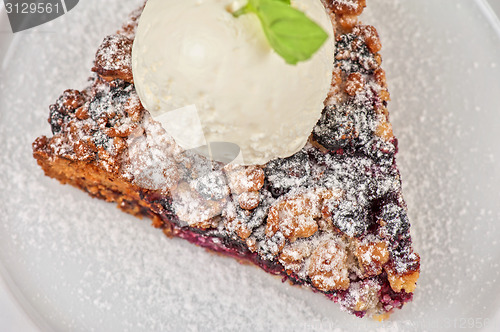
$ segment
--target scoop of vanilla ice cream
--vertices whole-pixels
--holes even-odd
[[[257,16],[253,14],[247,14],[235,19],[228,9],[228,4],[237,9],[247,3],[224,0],[149,0],[141,16],[133,47],[132,61],[135,86],[143,104],[155,120],[159,121],[181,147],[191,149],[213,142],[230,142],[238,145],[241,151],[239,164],[263,164],[274,158],[290,156],[304,146],[315,124],[320,117],[324,101],[330,88],[334,56],[334,45],[332,24],[320,0],[302,0],[292,1],[294,7],[303,11],[329,34],[329,38],[310,60],[294,65],[289,65],[270,47]]]

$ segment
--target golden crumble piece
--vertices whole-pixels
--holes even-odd
[[[342,246],[330,240],[324,242],[315,249],[310,258],[307,272],[313,285],[317,288],[322,291],[344,290],[348,289],[350,282],[348,274],[347,262],[348,258],[347,251]]]
[[[361,73],[355,72],[356,73],[351,73],[347,78],[345,88],[345,92],[351,96],[355,96],[358,92],[360,92],[364,90],[365,83],[365,79],[363,77]]]
[[[231,220],[226,220],[225,225],[226,229],[234,231],[242,240],[245,240],[249,238],[252,233],[251,229],[249,229],[245,222],[243,220],[236,218],[235,218]]]
[[[238,202],[241,208],[245,210],[252,210],[256,208],[259,205],[260,201],[260,195],[258,191],[254,191],[252,192],[247,192],[243,193],[238,196]]]
[[[386,121],[382,121],[377,124],[377,126],[375,132],[376,135],[381,138],[385,141],[390,141],[394,136],[391,123]]]
[[[246,225],[242,224],[241,224],[239,228],[237,230],[237,234],[241,239],[245,240],[250,236],[252,232]]]
[[[298,273],[302,269],[304,265],[304,260],[311,255],[312,251],[310,245],[307,243],[298,241],[290,245],[285,246],[280,255],[279,258],[280,263],[285,267],[287,273],[290,274],[290,272]]]
[[[133,124],[135,125],[126,125],[114,127],[106,128],[103,130],[105,134],[109,137],[113,138],[117,137],[126,138],[130,136],[137,126],[137,124]]]
[[[78,141],[73,144],[73,146],[74,158],[69,158],[69,159],[89,161],[95,159],[95,153],[89,145],[82,141]]]
[[[125,139],[120,137],[115,137],[112,142],[114,150],[117,155],[119,155],[124,152],[127,148],[128,147],[127,143]]]
[[[419,271],[413,271],[407,272],[403,274],[399,274],[391,267],[386,265],[384,268],[386,270],[391,288],[396,292],[400,292],[404,289],[406,293],[411,293],[415,291],[417,281],[419,277]]]
[[[338,15],[360,15],[366,6],[366,0],[328,0],[327,3],[333,12]]]
[[[304,238],[313,235],[318,229],[318,224],[315,219],[321,217],[319,206],[319,197],[314,193],[300,194],[286,198],[271,206],[267,220],[266,231],[266,236],[270,238],[279,231],[289,240],[293,242],[298,238]]]
[[[374,295],[369,295],[367,299],[362,299],[358,300],[353,308],[354,311],[367,311],[367,310],[372,308],[373,304],[373,300],[376,300],[378,303],[378,298],[376,298],[376,294],[377,296],[376,292]]]
[[[230,189],[232,193],[237,195],[241,194],[245,192],[250,192],[259,191],[263,187],[264,183],[265,176],[264,172],[260,167],[254,166],[249,166],[245,167],[241,166],[236,166],[228,165],[225,169],[227,176]]]
[[[70,110],[75,110],[84,105],[85,101],[85,99],[81,92],[77,90],[73,90],[69,89],[63,92],[63,105],[65,109]]]
[[[378,94],[379,96],[382,101],[388,101],[392,100],[390,98],[390,94],[387,90],[383,89],[378,92]]]
[[[78,120],[87,120],[89,117],[88,109],[84,107],[81,107],[76,110],[75,115]]]
[[[386,75],[385,71],[381,68],[378,68],[378,69],[374,71],[374,77],[376,82],[380,87],[385,88],[387,87]]]
[[[389,113],[387,107],[381,106],[376,109],[376,113],[381,116],[383,120],[387,121],[388,117],[389,117]],[[381,119],[380,121],[382,121]]]
[[[256,252],[257,250],[257,239],[256,241],[255,237],[250,237],[245,240],[247,241],[245,241],[248,247],[251,252]]]
[[[389,259],[389,252],[387,248],[387,243],[380,241],[382,242],[374,242],[366,244],[359,244],[357,245],[354,253],[358,260],[366,276],[372,276],[379,275],[383,269],[383,265],[387,263]]]
[[[228,204],[222,213],[222,219],[224,223],[224,228],[229,231],[236,234],[240,239],[248,241],[252,233],[252,229],[249,228],[247,222],[246,223],[247,218],[251,215],[251,211],[247,210],[243,210],[241,215],[237,213],[233,210],[227,208]]]
[[[95,72],[105,81],[112,81],[119,79],[130,83],[134,83],[131,62],[133,40],[123,35],[115,35],[107,36],[103,41],[96,54],[95,61],[95,65],[91,70]]]
[[[354,14],[355,15],[350,15],[347,14],[343,15],[339,15],[339,21],[340,25],[344,30],[349,31],[353,29],[358,23],[358,15]]]
[[[349,294],[351,294],[350,298],[352,302],[348,305],[355,311],[370,311],[372,312],[376,310],[377,305],[379,305],[379,298],[378,294],[381,288],[378,283],[371,279],[365,279],[367,280],[359,281],[355,282],[350,285],[351,290],[355,290]]]
[[[142,118],[144,110],[144,108],[141,103],[139,98],[137,95],[133,95],[135,96],[129,98],[125,104],[124,109],[127,114],[131,119],[134,122],[139,122]]]
[[[370,52],[374,54],[379,52],[381,50],[382,46],[377,30],[372,26],[370,25],[357,25],[353,30],[354,33],[364,38],[366,45],[368,48]]]
[[[189,226],[204,229],[213,228],[218,225],[218,221],[215,217],[219,216],[222,212],[223,202],[221,201],[207,200],[202,197],[185,182],[181,182],[176,189],[172,191],[173,197],[173,207],[180,220],[185,221]]]

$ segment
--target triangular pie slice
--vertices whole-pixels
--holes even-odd
[[[405,203],[402,196],[400,175],[395,160],[397,145],[388,116],[387,105],[389,95],[379,53],[381,46],[375,27],[359,24],[358,19],[365,5],[365,0],[330,0],[325,3],[336,28],[336,48],[333,81],[321,118],[314,129],[306,146],[299,152],[285,159],[275,159],[264,165],[246,166],[222,165],[180,148],[142,106],[134,88],[131,66],[131,48],[141,8],[132,15],[130,21],[114,35],[106,37],[97,52],[90,86],[81,91],[67,90],[50,109],[49,121],[53,137],[39,137],[33,144],[34,156],[47,175],[82,189],[95,197],[116,203],[123,211],[139,216],[146,216],[169,237],[179,237],[216,252],[253,263],[268,272],[326,295],[346,310],[360,317],[367,315],[382,319],[411,300],[419,274],[419,256],[413,252]]]

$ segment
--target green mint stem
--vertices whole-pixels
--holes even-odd
[[[296,9],[291,6],[290,0],[248,0],[247,4],[231,14],[236,18],[242,15],[250,13],[256,14],[260,21],[267,39],[271,47],[289,64],[294,65],[301,61],[305,61],[311,58],[314,53],[317,52],[328,38],[328,34],[324,31],[322,27],[307,17],[303,12]]]
[[[255,10],[251,4],[250,3],[246,3],[248,4],[244,6],[238,10],[232,13],[232,15],[236,18],[240,17],[240,16],[251,12],[255,12]]]

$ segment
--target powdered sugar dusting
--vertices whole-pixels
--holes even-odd
[[[124,68],[131,68],[131,56],[130,58],[132,44],[120,35],[110,35],[105,38],[104,43],[108,44],[107,48],[100,48],[95,56],[106,70],[120,70]]]
[[[161,126],[153,121],[147,113],[144,119],[144,127],[137,128],[135,133],[128,137],[127,141],[128,149],[128,163],[123,168],[123,176],[130,179],[139,186],[149,189],[166,190],[175,186],[179,176],[176,170],[174,156],[180,152],[180,150],[171,137],[167,135]]]

